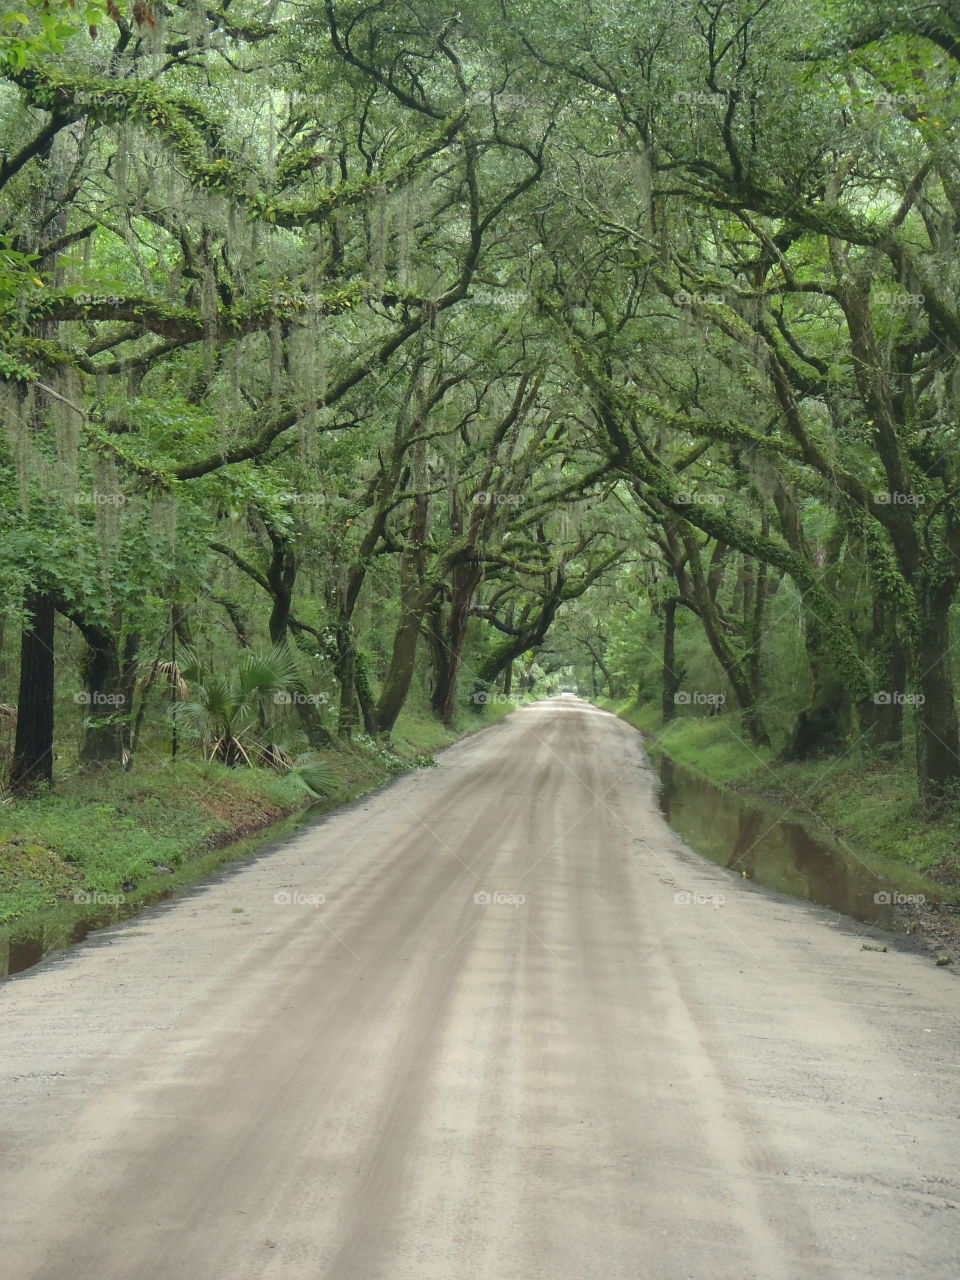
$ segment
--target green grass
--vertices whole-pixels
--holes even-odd
[[[775,761],[772,749],[756,749],[743,741],[737,715],[705,716],[685,714],[663,727],[657,705],[628,703],[611,709],[644,733],[647,747],[653,755],[663,754],[711,782],[790,809],[789,817],[810,827],[814,834],[830,833],[869,855],[900,863],[933,876],[945,884],[960,885],[960,810],[952,810],[934,821],[923,817],[919,808],[915,774],[908,758],[885,759],[857,744],[844,757],[786,764]]]
[[[332,763],[338,780],[330,795],[317,803],[292,777],[263,769],[230,769],[184,756],[171,763],[144,756],[129,773],[113,767],[66,775],[51,792],[0,807],[0,924],[37,920],[49,911],[61,911],[77,892],[123,896],[127,904],[147,899],[172,885],[189,883],[238,853],[233,844],[247,837],[242,853],[277,834],[284,820],[312,805],[312,812],[322,813],[354,800],[409,769],[433,764],[433,753],[472,730],[485,727],[509,713],[511,707],[491,703],[476,715],[467,711],[450,731],[428,714],[406,713],[400,717],[390,747],[361,737],[322,755]]]
[[[309,796],[290,778],[263,770],[231,770],[212,764],[182,759],[170,764],[155,764],[127,773],[113,767],[85,775],[78,773],[63,780],[55,791],[0,808],[0,921],[14,919],[53,905],[77,891],[116,893],[125,882],[143,886],[177,868],[185,862],[230,841],[273,824],[303,807]]]

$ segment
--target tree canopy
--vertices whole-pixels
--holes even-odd
[[[594,696],[654,698],[676,716],[694,669],[704,697],[721,694],[744,739],[795,759],[845,753],[855,741],[892,754],[911,744],[922,802],[931,813],[956,800],[960,766],[953,643],[960,565],[959,16],[954,5],[868,0],[606,0],[581,4],[285,2],[21,2],[0,12],[0,504],[4,698],[20,708],[6,779],[14,791],[51,781],[55,756],[134,767],[138,748],[181,724],[181,734],[234,763],[251,757],[240,720],[264,759],[293,759],[355,733],[388,737],[410,698],[450,724],[459,708],[525,689],[573,685]]]

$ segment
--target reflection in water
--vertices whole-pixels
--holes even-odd
[[[893,923],[893,908],[884,900],[892,891],[925,892],[929,901],[943,900],[943,889],[925,882],[907,868],[887,867],[885,871],[865,864],[851,849],[814,838],[800,823],[778,818],[777,808],[761,808],[738,795],[700,779],[665,757],[660,766],[660,809],[673,829],[698,853],[769,888],[836,909],[861,920],[885,924]]]
[[[65,907],[42,924],[29,926],[21,933],[15,926],[6,928],[0,936],[0,977],[18,973],[36,964],[52,952],[82,941],[94,930],[116,924],[131,917],[142,908],[142,903],[115,906]],[[158,892],[154,900],[158,901],[167,896],[166,892]]]

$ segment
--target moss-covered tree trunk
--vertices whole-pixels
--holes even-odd
[[[661,709],[662,719],[665,724],[674,719],[677,713],[676,695],[679,691],[682,677],[676,666],[676,614],[679,602],[674,596],[664,601],[663,610],[662,688],[661,693]]]
[[[917,645],[915,686],[922,700],[918,708],[917,727],[917,762],[920,794],[928,810],[936,813],[952,794],[960,778],[960,738],[950,665],[949,611],[953,593],[952,586],[941,588],[927,588]]]

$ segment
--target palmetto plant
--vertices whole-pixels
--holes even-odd
[[[222,674],[212,671],[195,650],[187,650],[180,665],[180,675],[194,696],[176,705],[175,712],[180,723],[204,742],[209,758],[233,767],[241,763],[252,764],[251,757],[262,757],[267,748],[255,738],[255,730],[266,730],[268,709],[276,695],[298,688],[300,680],[295,661],[287,646],[277,646],[270,650],[246,651],[231,671]]]

